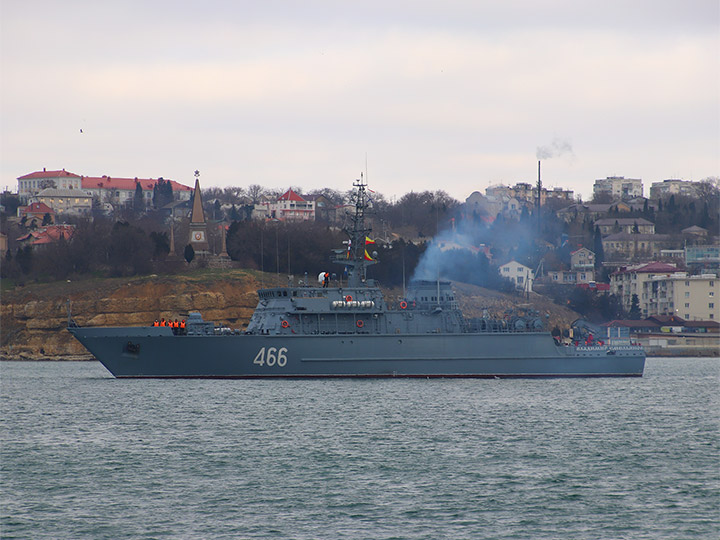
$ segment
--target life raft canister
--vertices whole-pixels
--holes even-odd
[[[347,295],[346,297],[345,295],[345,301],[347,302],[351,302],[353,299],[351,295]]]
[[[284,328],[288,328],[290,326],[288,321],[287,320],[283,320],[281,324],[282,327]]]
[[[356,323],[357,327],[359,328],[363,328],[364,324],[363,320],[358,320]]]
[[[405,309],[408,307],[408,303],[404,300],[400,302],[400,308],[404,310]]]

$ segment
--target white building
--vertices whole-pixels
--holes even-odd
[[[173,198],[177,201],[188,201],[194,189],[172,180],[157,179],[129,178],[119,178],[106,176],[98,177],[81,177],[82,189],[88,192],[91,196],[96,197],[102,203],[110,203],[114,205],[127,205],[133,203],[138,183],[141,187],[146,206],[151,206],[155,187],[160,182],[168,182],[172,185]]]
[[[643,196],[643,185],[641,179],[635,179],[625,178],[621,176],[614,176],[595,180],[593,191],[594,195],[603,194],[610,194],[613,200],[625,200]]]
[[[73,189],[78,190],[82,189],[81,176],[64,170],[48,171],[43,167],[43,170],[34,172],[17,178],[18,182],[18,195],[21,203],[27,204],[30,198],[46,188]]]
[[[720,287],[717,274],[706,274],[691,276],[684,272],[677,272],[670,275],[657,275],[644,282],[642,286],[642,294],[640,298],[640,307],[644,318],[654,315],[676,315],[686,320],[720,320],[720,306],[718,302]]]
[[[272,219],[282,221],[315,221],[315,201],[308,201],[290,189],[274,201],[265,201],[255,205],[253,212],[253,219]]]
[[[532,288],[534,280],[534,273],[532,269],[524,265],[513,260],[499,267],[499,272],[502,277],[510,279],[515,284],[516,288],[528,292],[532,291]]]
[[[136,185],[140,184],[143,191],[143,197],[148,205],[152,204],[153,190],[160,179],[124,178],[118,178],[106,176],[98,177],[81,176],[64,170],[50,171],[43,169],[18,178],[18,194],[21,202],[25,203],[45,189],[51,188],[82,191],[98,199],[101,203],[122,204],[130,203],[134,200]],[[190,200],[193,189],[172,180],[166,180],[172,187],[174,200]]]

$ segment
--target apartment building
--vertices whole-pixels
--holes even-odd
[[[697,197],[698,193],[699,183],[677,179],[667,179],[660,182],[652,183],[650,189],[650,199],[656,201],[662,198],[667,198],[673,195],[681,195],[693,197]]]
[[[643,185],[641,179],[637,179],[625,178],[621,176],[614,176],[603,179],[596,179],[593,188],[594,195],[609,194],[615,200],[625,200],[643,196]]]
[[[690,276],[684,272],[677,272],[669,275],[654,275],[642,283],[642,293],[640,297],[640,307],[644,317],[655,315],[676,315],[688,320],[720,320],[720,305],[718,301],[720,287],[717,274],[705,274]]]
[[[618,271],[610,275],[610,292],[620,298],[624,310],[629,311],[632,304],[632,296],[637,295],[639,302],[642,296],[644,283],[651,280],[654,276],[668,276],[678,271],[676,265],[672,264],[656,262],[646,264],[641,264],[625,267]]]

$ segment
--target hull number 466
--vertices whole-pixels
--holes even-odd
[[[262,347],[257,354],[252,363],[262,366],[266,365],[270,367],[277,365],[279,367],[284,367],[287,363],[287,355],[288,349],[284,347],[279,348],[271,347],[267,348],[267,353],[265,347]]]

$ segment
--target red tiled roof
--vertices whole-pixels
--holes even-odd
[[[31,245],[38,245],[49,244],[58,241],[61,237],[68,240],[74,235],[75,229],[73,225],[53,225],[30,233],[17,239],[20,241],[28,239],[31,237],[35,239],[31,243]]]
[[[98,177],[81,177],[82,181],[82,189],[102,189],[136,190],[136,183],[140,183],[143,190],[153,190],[159,179],[123,178],[110,177],[106,176]],[[172,180],[165,180],[171,183],[173,191],[192,191],[192,188],[189,187]]]
[[[300,201],[304,202],[306,200],[303,198],[298,194],[293,191],[294,190],[289,189],[288,191],[278,198],[278,200],[285,200]]]
[[[52,171],[38,171],[19,177],[18,180],[29,179],[54,178],[63,177],[70,177],[79,178],[80,176],[76,174],[68,172],[64,170]]]
[[[34,202],[24,208],[23,213],[27,214],[28,213],[45,213],[54,214],[54,210],[45,204],[41,202]]]

